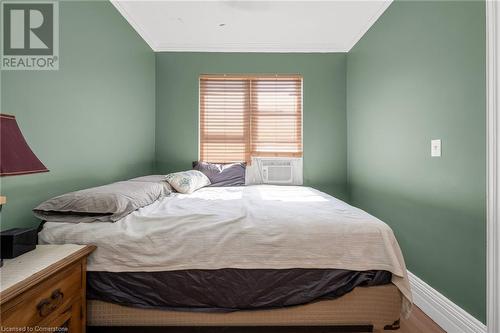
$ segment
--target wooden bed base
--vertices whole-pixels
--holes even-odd
[[[394,330],[399,328],[399,320],[402,300],[399,290],[392,283],[387,285],[368,287],[358,287],[351,292],[337,299],[331,300],[324,300],[303,305],[278,309],[243,311],[224,313],[211,313],[168,311],[127,307],[105,302],[93,300],[88,300],[87,325],[92,326],[230,326],[357,326],[372,327],[374,332],[381,332],[385,330]]]

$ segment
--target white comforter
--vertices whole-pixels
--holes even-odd
[[[162,271],[186,269],[208,269],[231,268],[256,269],[315,268],[332,268],[356,270],[386,270],[393,273],[393,283],[400,289],[406,300],[403,312],[407,312],[412,299],[403,256],[391,229],[386,224],[365,212],[310,187],[258,185],[241,187],[209,187],[201,189],[190,195],[174,194],[136,211],[114,223],[46,223],[39,237],[40,243],[53,244],[72,243],[97,245],[97,250],[88,258],[88,271]]]

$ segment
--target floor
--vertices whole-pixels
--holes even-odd
[[[207,327],[203,328],[189,327],[151,328],[147,329],[129,328],[95,328],[89,327],[87,332],[92,333],[156,333],[330,333],[337,332],[335,333],[360,332],[358,331],[326,327],[319,327],[315,328],[307,327],[270,327],[266,328],[260,327],[233,327],[211,328]],[[383,331],[387,333],[393,332],[396,333],[447,333],[442,329],[420,310],[418,307],[414,306],[411,316],[407,319],[401,321],[401,326],[399,330],[389,331]]]

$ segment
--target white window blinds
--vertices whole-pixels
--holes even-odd
[[[282,157],[302,157],[302,78],[297,75],[254,76],[218,75],[202,75],[200,79],[200,160],[223,163],[241,161],[250,162],[251,156]]]

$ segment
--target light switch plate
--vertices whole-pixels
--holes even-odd
[[[439,139],[434,139],[432,140],[431,141],[431,156],[434,157],[441,157],[441,140]]]

